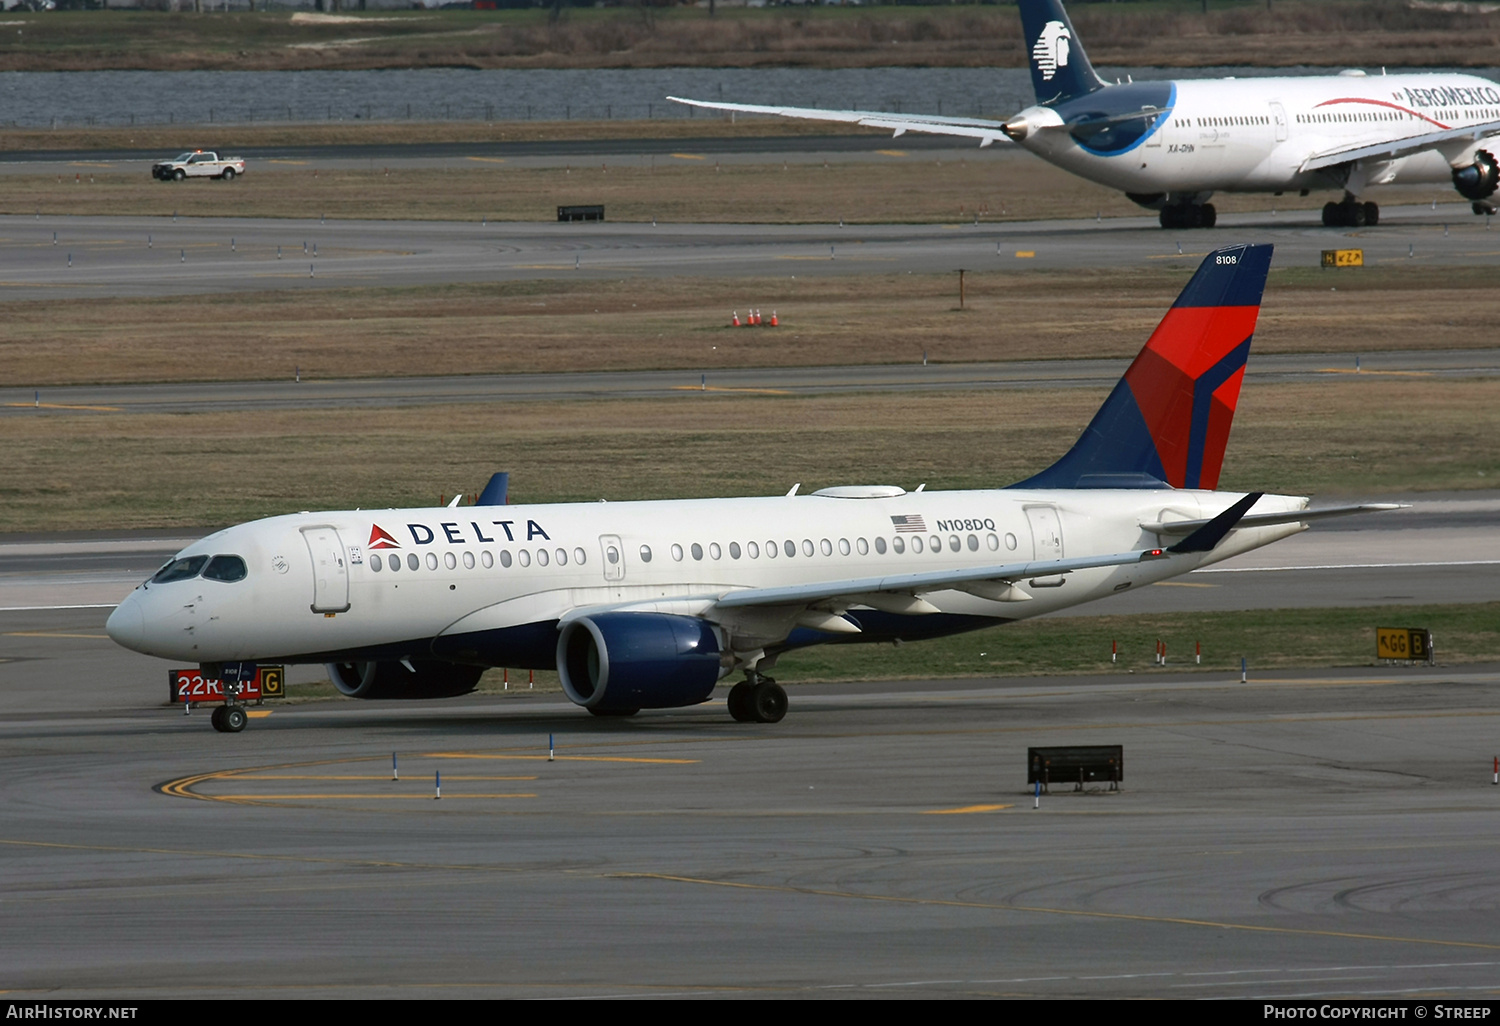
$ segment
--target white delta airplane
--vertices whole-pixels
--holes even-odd
[[[272,517],[229,528],[188,546],[112,611],[106,629],[116,643],[144,654],[201,664],[206,676],[247,678],[256,663],[323,663],[341,693],[363,699],[443,697],[472,692],[486,667],[556,668],[567,697],[597,716],[627,716],[641,709],[690,706],[709,700],[721,678],[744,672],[727,697],[734,720],[776,723],[787,710],[787,694],[768,674],[782,652],[813,644],[912,641],[1003,624],[1149,585],[1296,534],[1320,517],[1395,507],[1375,504],[1310,510],[1307,497],[1215,492],[1273,250],[1265,244],[1221,248],[1207,257],[1072,449],[1048,469],[1009,487],[948,493],[883,485],[833,487],[802,495],[601,503],[504,505],[497,476],[476,506],[304,513]],[[232,700],[214,713],[219,730],[242,730],[246,713]]]
[[[1030,65],[1037,103],[1006,121],[669,99],[701,108],[853,123],[892,131],[898,137],[908,131],[970,137],[983,146],[1008,139],[1062,169],[1125,194],[1145,208],[1158,210],[1162,228],[1214,227],[1217,214],[1209,199],[1216,192],[1344,191],[1342,200],[1324,205],[1323,224],[1334,228],[1378,224],[1378,204],[1362,199],[1371,187],[1396,183],[1450,184],[1482,215],[1496,212],[1493,196],[1500,185],[1500,84],[1475,76],[1444,73],[1370,76],[1356,69],[1329,76],[1104,83],[1094,71],[1060,0],[1018,0],[1025,39],[1031,41]]]

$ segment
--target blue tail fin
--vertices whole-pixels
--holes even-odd
[[[1072,449],[1050,468],[1011,487],[1024,488],[1216,488],[1273,250],[1269,243],[1226,247],[1209,254]]]
[[[1024,35],[1029,51],[1029,60],[1037,103],[1043,105],[1057,103],[1093,92],[1105,86],[1094,71],[1060,0],[1018,0]]]

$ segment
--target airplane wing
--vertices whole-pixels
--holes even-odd
[[[897,138],[908,131],[957,136],[978,139],[982,147],[998,141],[1010,141],[1004,132],[1004,122],[985,119],[901,114],[897,113],[776,106],[704,101],[669,96],[668,100],[693,107],[725,111],[847,123],[888,130]]]
[[[1500,134],[1500,120],[1487,123],[1435,132],[1367,145],[1343,146],[1313,154],[1304,160],[1298,169],[1303,172],[1313,171],[1359,160],[1393,160],[1437,147],[1444,143],[1469,140],[1477,140]]]
[[[978,582],[1009,582],[1029,578],[1054,576],[1085,569],[1134,564],[1166,557],[1163,549],[1145,549],[1103,556],[1021,562],[960,570],[933,571],[822,582],[772,588],[751,588],[733,591],[718,599],[716,605],[723,608],[809,604],[845,598],[857,603],[858,596],[885,593],[911,594],[951,589]]]
[[[1236,526],[1244,527],[1261,527],[1300,522],[1309,522],[1329,518],[1356,514],[1410,508],[1410,504],[1392,503],[1374,503],[1285,512],[1245,515]],[[1149,533],[1161,535],[1186,535],[1209,524],[1209,520],[1198,519],[1168,522],[1147,522],[1140,525],[1143,530]]]

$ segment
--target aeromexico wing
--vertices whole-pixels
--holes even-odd
[[[1372,75],[1350,70],[1334,76],[1133,82],[1109,85],[1096,75],[1060,0],[1018,0],[1037,103],[1005,121],[670,99],[702,108],[854,123],[902,134],[911,131],[973,138],[982,146],[1008,140],[1081,177],[1124,192],[1141,205],[1160,210],[1164,227],[1213,226],[1212,207],[1202,208],[1213,192],[1272,192],[1337,189],[1346,193],[1340,211],[1324,210],[1327,224],[1362,223],[1379,209],[1356,201],[1372,186],[1396,183],[1450,183],[1482,213],[1493,209],[1490,201],[1500,183],[1500,84],[1461,73]]]
[[[302,513],[255,521],[211,535],[188,547],[117,607],[106,624],[111,638],[136,652],[203,664],[211,673],[227,662],[325,663],[342,692],[363,698],[443,696],[471,691],[485,667],[558,668],[568,698],[600,715],[703,703],[720,679],[742,670],[746,677],[729,695],[737,719],[775,721],[785,710],[785,692],[765,675],[782,651],[816,643],[926,639],[1026,618],[1161,581],[1299,532],[1318,517],[1383,507],[1345,507],[1312,511],[1305,497],[1215,492],[1271,256],[1268,244],[1219,249],[1205,260],[1073,448],[1049,469],[1008,488],[944,493],[883,486],[831,488],[807,495],[663,501]]]

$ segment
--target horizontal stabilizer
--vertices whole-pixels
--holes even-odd
[[[1243,517],[1237,527],[1261,527],[1300,522],[1308,522],[1342,516],[1399,509],[1410,508],[1410,504],[1394,503],[1375,503],[1324,508],[1314,510],[1308,509],[1277,513],[1249,514]],[[1161,535],[1187,535],[1211,522],[1207,519],[1165,522],[1148,522],[1140,525],[1146,532]]]
[[[1176,554],[1198,553],[1211,551],[1230,530],[1234,529],[1264,493],[1254,492],[1248,494],[1229,508],[1189,535],[1182,541],[1170,547],[1167,551]]]

